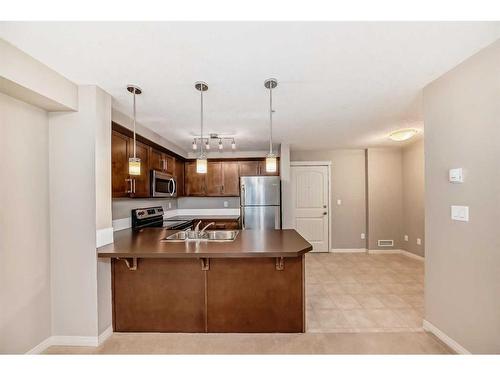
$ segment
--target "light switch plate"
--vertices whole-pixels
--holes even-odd
[[[464,221],[468,222],[469,220],[469,207],[467,206],[453,206],[452,204],[451,209],[451,219],[453,220],[460,221]]]
[[[408,235],[404,235],[404,241],[408,241],[409,239]]]
[[[417,245],[421,245],[421,243],[422,243],[420,238],[416,238],[418,239],[416,241]]]
[[[449,170],[449,182],[452,183],[463,183],[463,172],[462,168],[455,168]]]
[[[365,239],[365,233],[361,233],[361,239]]]
[[[341,205],[342,204],[342,200],[340,199],[337,200],[337,205]]]

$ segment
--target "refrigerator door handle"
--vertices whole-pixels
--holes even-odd
[[[242,207],[241,210],[241,217],[242,225],[242,229],[245,229],[245,207]]]
[[[241,205],[244,206],[245,206],[246,198],[245,184],[244,186],[242,183],[241,188],[241,201],[242,199]]]

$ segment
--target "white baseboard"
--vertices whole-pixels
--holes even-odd
[[[426,320],[423,320],[423,328],[424,330],[432,333],[436,336],[458,354],[471,354],[470,352],[458,343],[443,332],[432,324]]]
[[[421,256],[410,252],[405,250],[401,250],[401,254],[402,254],[406,256],[417,260],[424,261],[425,259],[425,258]]]
[[[335,253],[366,253],[368,249],[364,248],[358,248],[360,249],[352,248],[347,248],[345,249],[331,249],[330,252]]]
[[[52,337],[48,337],[40,343],[25,353],[26,354],[30,355],[35,354],[39,354],[43,352],[49,347],[52,345]]]
[[[98,345],[100,345],[104,343],[113,333],[113,328],[111,325],[103,331],[98,337]]]
[[[113,334],[113,330],[112,326],[108,326],[99,336],[53,336],[49,337],[33,348],[25,354],[39,354],[41,353],[51,346],[57,345],[60,346],[86,346],[97,347],[103,343]]]
[[[96,248],[112,243],[113,243],[113,227],[109,227],[109,228],[100,229],[96,230]]]

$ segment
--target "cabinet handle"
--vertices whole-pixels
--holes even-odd
[[[129,178],[125,179],[125,180],[127,184],[127,190],[126,188],[125,193],[130,194],[128,193],[132,193],[132,179]],[[130,189],[128,189],[129,184],[130,182]]]
[[[133,185],[133,193],[136,193],[136,182],[135,177],[132,181]]]

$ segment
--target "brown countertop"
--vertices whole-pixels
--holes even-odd
[[[234,241],[226,242],[193,241],[181,242],[161,242],[161,240],[178,231],[159,228],[145,228],[139,231],[134,231],[130,229],[121,230],[114,233],[114,243],[100,247],[97,251],[99,257],[113,258],[117,257],[140,258],[231,258],[258,257],[295,257],[312,250],[312,246],[294,230],[290,229],[282,230],[240,230],[238,235]]]

